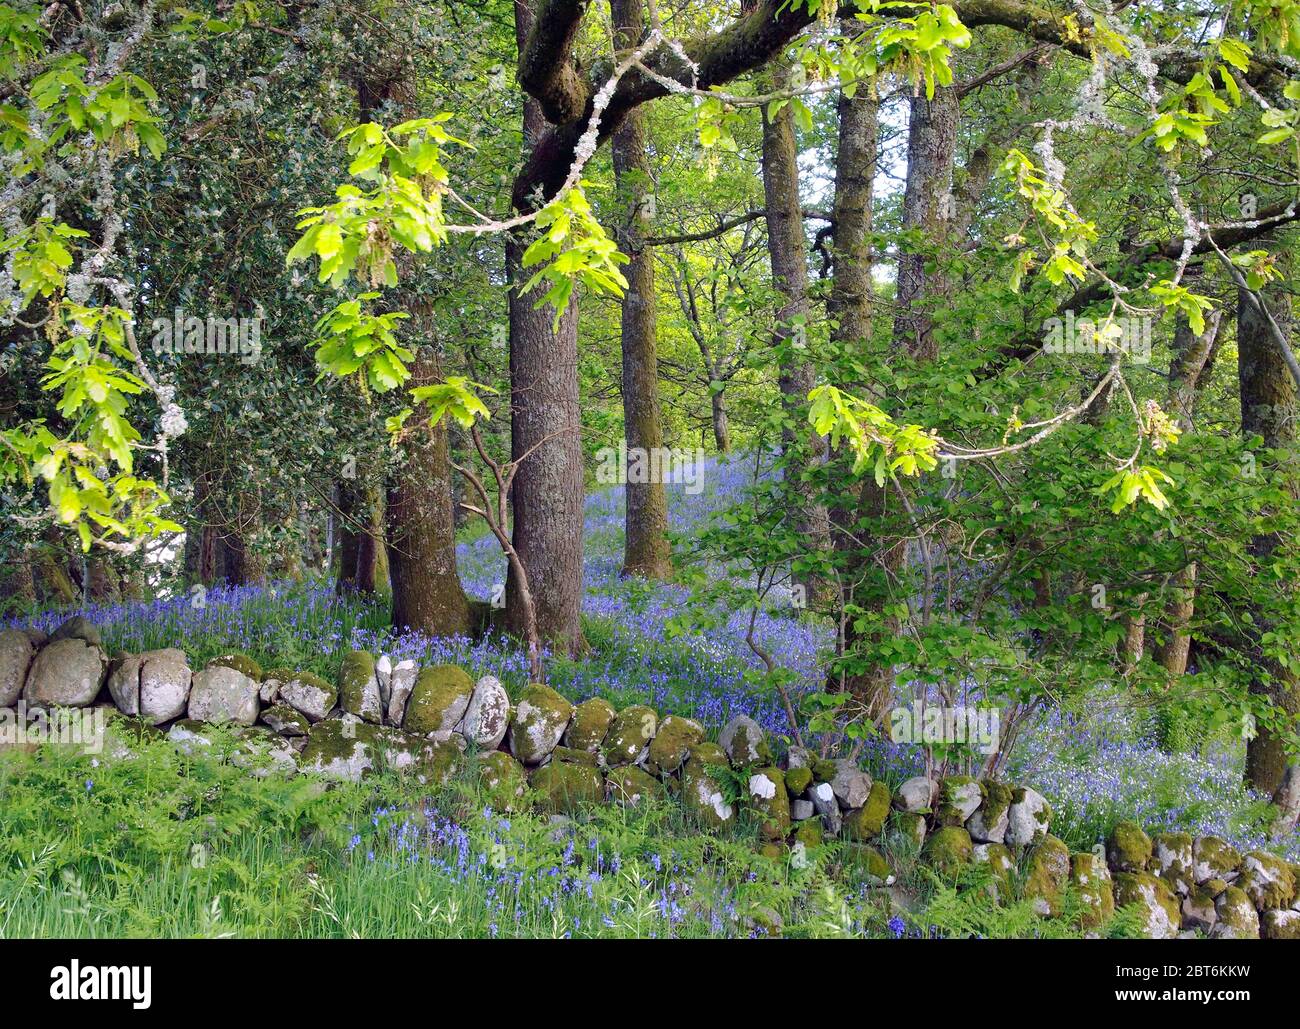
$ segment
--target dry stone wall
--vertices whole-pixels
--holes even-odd
[[[207,725],[227,724],[241,731],[241,757],[256,774],[304,772],[350,782],[383,765],[440,784],[455,775],[470,752],[495,809],[516,812],[528,804],[553,815],[571,816],[596,803],[636,804],[649,797],[675,798],[703,828],[716,829],[744,820],[757,826],[760,848],[774,858],[810,853],[834,836],[856,850],[871,874],[888,885],[893,872],[877,847],[888,832],[912,839],[935,870],[953,877],[975,862],[990,866],[993,898],[1027,897],[1043,917],[1059,916],[1068,887],[1085,902],[1085,922],[1100,924],[1120,906],[1137,905],[1147,936],[1300,938],[1300,868],[1264,851],[1241,854],[1221,839],[1167,831],[1149,836],[1134,822],[1120,822],[1103,848],[1076,854],[1050,832],[1052,813],[1047,800],[1030,788],[958,776],[908,779],[894,791],[846,758],[824,758],[795,746],[778,760],[759,724],[744,716],[733,717],[713,743],[698,721],[636,704],[619,711],[601,697],[574,704],[546,685],[528,685],[514,704],[496,677],[471,678],[463,669],[446,665],[426,667],[358,651],[345,655],[334,683],[305,671],[263,668],[242,653],[217,657],[195,672],[179,648],[107,657],[96,627],[77,616],[47,637],[33,630],[0,631],[0,724],[15,720],[16,709],[103,706],[157,728],[183,748],[209,745]]]

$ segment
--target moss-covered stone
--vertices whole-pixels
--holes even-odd
[[[603,745],[603,750],[607,763],[612,767],[635,763],[641,760],[655,735],[658,725],[658,714],[646,705],[632,705],[619,712],[610,727]]]
[[[239,652],[233,652],[215,657],[208,661],[206,667],[227,667],[237,670],[259,684],[263,679],[264,673],[260,664],[246,654]]]
[[[830,782],[835,776],[837,772],[837,766],[834,760],[830,759],[818,759],[813,762],[811,766],[813,770],[814,780],[820,782]]]
[[[963,826],[982,803],[983,795],[981,784],[973,778],[966,776],[949,776],[941,780],[936,807],[936,822],[942,826]]]
[[[867,801],[863,807],[844,815],[843,832],[848,838],[862,842],[870,842],[879,837],[890,809],[890,791],[884,783],[877,780],[873,782]]]
[[[1080,852],[1070,856],[1070,880],[1078,894],[1083,907],[1080,922],[1086,928],[1096,928],[1110,919],[1116,911],[1112,878],[1104,859],[1091,852]]]
[[[1181,897],[1189,896],[1194,885],[1193,868],[1193,837],[1186,832],[1161,832],[1152,835],[1152,859],[1151,870],[1166,881],[1174,892]]]
[[[813,771],[807,767],[793,767],[786,770],[785,776],[786,788],[792,797],[802,796],[813,781]]]
[[[791,841],[792,845],[802,844],[807,852],[814,851],[823,844],[824,840],[823,828],[819,819],[813,818],[797,822]]]
[[[425,736],[453,730],[463,718],[474,690],[474,682],[464,670],[454,665],[437,665],[425,668],[420,671],[407,703],[403,720],[403,728],[409,732]]]
[[[1287,908],[1294,898],[1296,884],[1289,863],[1275,855],[1261,851],[1252,851],[1244,856],[1241,866],[1241,875],[1235,885],[1244,891],[1258,910]]]
[[[554,761],[532,772],[531,786],[539,794],[538,805],[543,812],[574,815],[583,807],[598,804],[604,799],[604,782],[598,770],[590,764]]]
[[[364,651],[353,651],[344,656],[341,663],[338,678],[340,705],[344,711],[373,724],[380,724],[384,718],[376,670],[376,663],[373,655]]]
[[[522,765],[505,752],[497,750],[479,754],[478,765],[480,782],[486,794],[489,806],[495,811],[513,813],[520,810],[528,785],[527,775]]]
[[[663,786],[654,778],[635,765],[623,765],[609,771],[606,780],[606,795],[611,801],[628,806],[635,806],[644,799],[663,795]]]
[[[375,768],[384,767],[415,775],[422,782],[444,784],[454,776],[459,768],[464,744],[460,737],[452,736],[446,740],[435,742],[388,727],[380,727],[351,716],[323,720],[313,725],[300,759],[300,770],[355,783]]]
[[[765,840],[783,840],[789,831],[791,822],[789,796],[785,788],[783,772],[778,768],[771,766],[754,770],[749,776],[747,801],[759,817],[760,833]]]
[[[551,752],[549,760],[583,764],[593,767],[599,767],[599,756],[586,750],[581,750],[562,746],[558,746]]]
[[[771,750],[764,732],[757,722],[745,715],[737,715],[730,720],[719,735],[719,743],[727,755],[733,768],[741,769],[770,764],[772,760]]]
[[[604,698],[596,697],[581,702],[574,708],[572,718],[564,735],[563,742],[567,747],[594,752],[599,752],[609,729],[617,714],[612,704]]]
[[[728,766],[727,756],[716,743],[704,742],[692,747],[690,756],[683,768],[680,797],[684,810],[704,827],[715,828],[732,823],[736,816],[734,806],[728,802],[722,786],[713,769]]]
[[[277,703],[289,705],[306,716],[313,723],[325,718],[338,702],[338,688],[312,672],[276,670],[278,686],[276,693]]]
[[[1183,929],[1210,931],[1215,923],[1217,916],[1215,901],[1219,893],[1226,888],[1226,883],[1217,891],[1209,884],[1192,885],[1191,893],[1180,902]],[[1215,883],[1223,882],[1211,880]]]
[[[1265,910],[1261,916],[1261,933],[1264,938],[1269,939],[1300,940],[1300,911],[1292,910]]]
[[[918,812],[898,810],[892,814],[889,821],[890,834],[900,839],[908,841],[919,849],[924,843],[927,833],[927,822],[924,814]]]
[[[1116,872],[1136,873],[1145,871],[1149,866],[1152,856],[1153,848],[1151,839],[1136,822],[1129,820],[1120,820],[1114,827],[1107,841],[1106,849],[1109,866]]]
[[[510,748],[515,757],[527,766],[539,765],[559,743],[573,713],[573,706],[553,689],[541,684],[532,684],[526,688],[521,696],[509,734]]]
[[[989,779],[980,780],[982,799],[979,807],[966,822],[966,826],[975,842],[1004,842],[1009,822],[1009,813],[1012,797],[1012,791],[1009,785]]]
[[[281,736],[290,737],[306,736],[310,732],[311,723],[302,713],[286,704],[277,704],[263,710],[261,714],[261,721]]]
[[[1216,921],[1209,934],[1211,939],[1259,939],[1261,930],[1258,912],[1245,892],[1235,886],[1228,886],[1215,900]]]
[[[1071,857],[1068,847],[1059,839],[1047,833],[1032,849],[1027,856],[1024,872],[1023,897],[1032,902],[1035,909],[1040,915],[1055,917],[1061,915],[1063,892],[1071,871]]]
[[[968,832],[962,826],[940,826],[928,839],[924,849],[924,853],[930,865],[943,876],[954,877],[972,861],[974,847]]]
[[[1159,939],[1168,939],[1177,937],[1181,923],[1181,912],[1179,902],[1164,880],[1148,872],[1115,872],[1114,877],[1114,897],[1117,908],[1137,907],[1142,915],[1141,926],[1143,935],[1148,938]]]
[[[1013,894],[1013,875],[1016,866],[1012,853],[1006,845],[999,843],[980,843],[974,845],[972,859],[974,863],[986,866],[993,877],[988,889],[988,893],[994,901],[1000,903],[1010,898]]]
[[[853,844],[850,848],[848,855],[849,863],[854,866],[859,873],[863,874],[869,879],[884,884],[891,883],[894,877],[892,868],[884,857],[876,848],[862,844]]]
[[[649,744],[646,766],[651,774],[660,776],[671,774],[679,770],[689,756],[691,746],[705,740],[705,728],[697,721],[677,715],[669,715],[660,722],[657,731]]]
[[[1012,803],[1008,812],[1008,825],[1004,840],[1006,845],[1017,852],[1035,843],[1048,833],[1052,816],[1051,806],[1042,795],[1027,787],[1012,787]]]
[[[1193,877],[1197,883],[1203,883],[1211,879],[1229,880],[1241,865],[1241,853],[1221,838],[1214,836],[1197,837],[1193,843]]]

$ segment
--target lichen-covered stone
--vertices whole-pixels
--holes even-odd
[[[1040,915],[1056,917],[1061,914],[1063,893],[1071,872],[1071,857],[1068,847],[1059,839],[1047,833],[1030,851],[1026,860],[1023,895]]]
[[[460,766],[465,747],[463,737],[449,733],[435,740],[402,732],[394,728],[375,725],[349,714],[326,720],[313,724],[299,760],[300,770],[343,781],[359,782],[364,775],[377,768],[386,768],[412,775],[421,782],[439,786],[451,780]]]
[[[107,685],[111,696],[121,713],[157,725],[177,718],[185,713],[190,690],[192,674],[185,654],[178,649],[171,648],[135,655],[121,655],[113,660],[108,672]]]
[[[1300,939],[1300,911],[1292,910],[1265,910],[1260,917],[1261,933],[1264,939],[1278,939],[1293,940]]]
[[[597,768],[588,763],[572,763],[565,761],[553,761],[533,772],[530,780],[533,790],[539,794],[538,805],[543,812],[571,815],[576,814],[582,807],[598,804],[604,799],[604,782]]]
[[[983,792],[980,783],[975,779],[965,776],[949,776],[940,781],[936,812],[937,823],[942,826],[964,826],[966,822],[982,804]]]
[[[835,797],[843,809],[848,810],[859,809],[865,805],[870,795],[873,783],[872,777],[849,759],[844,758],[834,761],[834,773],[829,782]]]
[[[973,860],[973,844],[967,831],[962,826],[940,826],[928,839],[924,849],[924,853],[930,865],[941,874],[950,877],[954,877]]]
[[[1079,896],[1083,909],[1080,921],[1085,928],[1096,928],[1110,919],[1115,911],[1113,883],[1109,868],[1100,856],[1091,852],[1081,852],[1070,855],[1070,880]]]
[[[66,638],[51,642],[41,649],[30,664],[22,697],[31,707],[83,707],[92,704],[99,694],[106,675],[108,660],[100,647],[79,638]]]
[[[760,833],[766,840],[783,840],[790,828],[789,796],[785,789],[784,778],[781,770],[773,766],[755,769],[749,777],[747,801],[759,817]]]
[[[658,716],[654,710],[645,705],[632,705],[619,712],[610,726],[602,747],[606,762],[612,767],[637,763],[645,758],[650,742],[655,736],[658,725]]]
[[[835,777],[837,768],[835,760],[827,758],[820,758],[813,761],[810,767],[813,769],[814,777],[814,781],[821,782],[828,782]]]
[[[932,809],[939,792],[939,784],[934,780],[924,776],[916,776],[903,781],[894,797],[894,803],[904,811],[929,813]]]
[[[215,657],[208,661],[206,667],[210,668],[216,666],[233,668],[249,678],[260,684],[264,677],[263,669],[259,663],[244,653],[234,652]]]
[[[1218,894],[1209,883],[1193,886],[1189,894],[1181,900],[1182,928],[1186,930],[1200,930],[1208,932],[1212,929],[1217,919],[1215,900]]]
[[[1245,892],[1234,886],[1228,886],[1215,900],[1216,921],[1209,933],[1210,939],[1259,939],[1261,930],[1258,912]]]
[[[23,691],[29,669],[36,649],[27,633],[18,629],[7,629],[0,632],[0,708],[9,708],[16,704]]]
[[[528,786],[528,780],[524,767],[506,752],[496,750],[480,754],[478,761],[480,782],[486,794],[489,806],[496,812],[513,813],[521,809]]]
[[[492,750],[498,747],[503,740],[509,728],[511,707],[508,695],[500,681],[494,676],[488,675],[480,678],[474,687],[461,722],[460,731],[471,744],[481,749]]]
[[[250,726],[257,721],[260,708],[259,683],[230,665],[210,665],[193,675],[188,701],[188,716],[190,720],[219,724],[229,722]]]
[[[300,712],[311,722],[318,722],[324,719],[336,705],[338,698],[338,688],[313,673],[302,671],[276,674],[287,675],[281,681],[276,697],[278,703],[285,704]]]
[[[991,780],[981,780],[982,798],[981,805],[966,822],[966,827],[975,842],[1004,842],[1009,822],[1009,813],[1012,797],[1011,786]]]
[[[1131,820],[1122,820],[1117,822],[1107,840],[1106,849],[1108,863],[1113,871],[1134,873],[1146,871],[1152,859],[1153,846],[1150,838],[1137,823]]]
[[[800,820],[795,828],[791,841],[793,846],[803,845],[806,853],[814,851],[824,843],[824,834],[820,820],[814,819]]]
[[[311,723],[302,713],[285,704],[277,704],[262,710],[260,720],[281,736],[290,737],[307,736],[310,730]]]
[[[406,658],[395,663],[389,676],[389,693],[386,713],[388,723],[393,726],[401,726],[404,720],[406,707],[418,677],[418,672],[414,661]]]
[[[48,642],[53,643],[61,640],[78,639],[95,646],[100,646],[102,642],[100,629],[83,615],[74,615],[63,622],[49,635]]]
[[[798,797],[804,794],[813,781],[813,774],[811,769],[805,766],[794,766],[786,770],[785,779],[787,790],[792,797]]]
[[[460,725],[470,702],[476,684],[464,670],[454,665],[438,665],[426,668],[419,673],[404,712],[403,727],[407,732],[419,735],[430,735],[454,730]]]
[[[1004,840],[1008,847],[1018,850],[1032,845],[1045,836],[1049,830],[1052,813],[1050,806],[1044,797],[1035,790],[1025,787],[1013,787],[1012,799],[1008,814],[1008,825]]]
[[[606,778],[606,794],[609,800],[627,806],[634,806],[641,802],[643,798],[653,797],[662,794],[663,788],[659,782],[636,765],[624,765],[611,769]]]
[[[1151,870],[1165,880],[1178,896],[1183,897],[1190,895],[1194,883],[1193,874],[1193,840],[1190,834],[1182,832],[1163,832],[1152,835],[1152,857]]]
[[[526,688],[521,697],[509,732],[510,748],[515,757],[526,766],[539,765],[559,743],[573,713],[573,707],[565,698],[549,687],[539,684],[532,684]]]
[[[683,768],[681,787],[681,801],[686,811],[704,826],[715,828],[734,822],[736,815],[734,806],[727,801],[721,784],[712,769],[728,766],[728,757],[718,744],[705,742],[692,746],[690,756]]]
[[[1015,869],[1015,862],[1010,850],[1002,843],[980,843],[973,846],[972,861],[977,864],[987,865],[992,875],[992,880],[989,886],[989,894],[996,903],[1004,901],[1012,896],[1013,876]]]
[[[892,884],[894,880],[893,870],[883,855],[874,847],[862,844],[851,844],[847,859],[854,865],[870,880],[883,884]]]
[[[1295,896],[1295,879],[1288,863],[1275,855],[1260,851],[1253,851],[1244,856],[1241,866],[1241,874],[1236,885],[1244,891],[1258,910],[1287,908]]]
[[[883,782],[874,781],[866,802],[860,809],[847,813],[844,818],[843,831],[848,838],[862,842],[870,842],[879,837],[890,809],[890,791]]]
[[[817,813],[811,801],[798,797],[790,797],[790,812],[792,822],[796,822],[813,819]]]
[[[660,776],[675,773],[689,757],[690,747],[705,740],[705,728],[696,720],[677,715],[669,715],[663,719],[650,743],[646,760],[646,768],[651,774]]]
[[[729,721],[720,734],[719,743],[734,768],[740,769],[771,762],[772,755],[763,730],[754,719],[744,715],[737,715]]]
[[[843,817],[839,803],[829,782],[815,782],[807,791],[807,796],[812,803],[817,814],[821,816],[823,826],[827,834],[833,836],[838,835],[842,827]]]
[[[1171,939],[1177,937],[1181,923],[1181,912],[1178,900],[1165,881],[1146,871],[1128,872],[1119,871],[1114,874],[1114,892],[1117,909],[1136,905],[1142,914],[1142,928],[1144,937],[1155,939]]]
[[[1201,884],[1213,879],[1228,880],[1234,877],[1241,864],[1241,855],[1238,850],[1219,837],[1207,836],[1196,838],[1193,843],[1193,876],[1196,883]]]
[[[594,697],[580,703],[574,708],[571,720],[564,735],[564,744],[570,748],[589,751],[594,753],[600,751],[609,729],[617,714],[612,704],[604,698]]]
[[[339,703],[343,711],[376,725],[382,723],[384,710],[376,670],[376,662],[373,655],[364,651],[352,651],[342,658],[338,675],[338,691]],[[451,729],[453,725],[439,728]]]

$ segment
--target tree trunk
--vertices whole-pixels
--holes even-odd
[[[1245,290],[1238,293],[1238,367],[1243,437],[1262,436],[1264,447],[1273,450],[1292,450],[1296,445],[1297,389],[1264,316]],[[1281,787],[1288,762],[1283,739],[1261,724],[1254,739],[1248,740],[1245,773],[1247,785],[1271,795]],[[1253,691],[1268,698],[1272,704],[1293,716],[1300,711],[1300,686],[1294,673],[1261,656],[1264,673],[1252,685]],[[1263,294],[1275,321],[1289,334],[1291,320],[1289,300],[1283,292],[1269,289]],[[1276,533],[1257,536],[1249,547],[1258,567],[1267,566],[1274,551],[1284,542]],[[1262,634],[1269,626],[1257,616],[1256,631]]]
[[[789,460],[784,473],[790,480],[800,479],[802,471],[819,461],[825,454],[825,443],[806,426],[807,397],[814,384],[814,368],[806,356],[806,326],[809,314],[806,248],[800,200],[797,146],[792,107],[787,104],[774,114],[763,108],[762,161],[769,257],[774,287],[782,297],[773,343],[780,358],[779,386],[787,413],[782,445]],[[801,480],[797,486],[799,509],[794,515],[797,531],[807,540],[810,551],[829,550],[829,522],[826,508],[818,503],[815,488]],[[789,88],[789,67],[778,61],[773,64],[771,83],[774,92]],[[806,574],[791,581],[804,587],[808,598],[820,592],[824,584]]]
[[[723,390],[712,394],[711,400],[712,414],[712,424],[716,448],[721,453],[730,453],[731,444],[728,414]]]
[[[337,549],[339,560],[335,592],[339,595],[357,590],[358,559],[361,547],[363,515],[360,484],[354,479],[342,479],[338,484],[336,495],[338,511],[338,540]]]
[[[631,260],[624,270],[629,285],[621,304],[622,396],[626,442],[629,454],[635,451],[648,456],[663,447],[658,378],[654,257],[642,242],[652,219],[653,182],[647,157],[643,113],[634,108],[612,136],[612,158],[620,200],[626,202],[626,216],[621,216],[620,248]],[[673,573],[668,538],[668,512],[664,484],[652,475],[647,483],[626,481],[625,550],[623,574],[665,580]],[[642,0],[611,0],[618,50],[635,48],[644,35]],[[642,467],[653,468],[658,464],[647,460]]]
[[[431,636],[468,635],[470,628],[469,604],[457,573],[455,532],[451,501],[451,472],[446,425],[430,426],[427,410],[421,408],[408,419],[408,435],[403,444],[403,462],[387,493],[388,557],[393,593],[393,624],[398,630],[409,629]],[[437,383],[441,378],[436,359],[423,352],[411,363],[410,388]]]
[[[506,237],[506,260],[509,294],[512,460],[521,462],[511,490],[514,547],[529,579],[539,636],[559,654],[576,654],[582,647],[580,619],[583,573],[584,482],[577,366],[577,299],[574,295],[557,322],[551,308],[533,309],[537,295],[519,296],[519,289],[530,277],[520,263],[526,245],[520,237]],[[528,99],[524,112],[525,167],[515,179],[513,197],[517,209],[528,210],[538,183],[530,176],[528,156],[541,138],[545,123],[538,103]],[[517,635],[524,636],[526,613],[518,597],[517,576],[510,572],[507,579],[507,627]],[[515,4],[516,36],[521,48],[533,15],[523,4]]]

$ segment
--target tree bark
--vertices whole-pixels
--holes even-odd
[[[1265,319],[1248,293],[1240,290],[1238,302],[1238,370],[1241,410],[1241,425],[1243,437],[1261,436],[1264,447],[1273,450],[1294,450],[1296,442],[1297,393],[1295,383]],[[1255,737],[1248,741],[1245,771],[1246,784],[1271,795],[1281,787],[1288,762],[1283,739],[1261,723]],[[1263,672],[1252,685],[1252,690],[1292,717],[1300,712],[1300,684],[1294,674],[1285,670],[1277,662],[1259,657]],[[1289,301],[1283,292],[1266,289],[1264,296],[1275,321],[1289,334],[1291,322]],[[1250,549],[1257,566],[1265,566],[1283,541],[1277,534],[1264,534],[1253,539]],[[1266,620],[1256,617],[1256,632],[1267,631]]]
[[[634,108],[612,136],[612,159],[619,196],[626,206],[619,248],[631,259],[623,271],[629,284],[621,303],[622,393],[625,433],[629,454],[634,450],[650,455],[664,446],[659,395],[654,257],[643,241],[652,221],[653,181],[647,156],[643,113]],[[668,537],[668,510],[664,484],[653,477],[646,483],[626,481],[625,546],[623,574],[663,580],[672,576],[672,564]],[[642,0],[612,0],[612,13],[616,31],[615,45],[621,50],[639,46],[645,31]],[[656,467],[647,461],[645,467]]]
[[[361,543],[363,518],[360,485],[356,480],[343,479],[339,482],[337,490],[338,524],[338,538],[337,549],[339,560],[335,592],[339,595],[357,590],[358,559]]]
[[[468,635],[470,628],[469,604],[457,574],[455,530],[452,512],[451,472],[446,425],[430,426],[427,411],[418,409],[408,421],[408,434],[403,444],[404,462],[389,487],[387,498],[388,558],[393,591],[393,625],[400,630],[408,628],[431,636]],[[441,377],[436,359],[425,351],[411,365],[410,388],[439,382]]]

